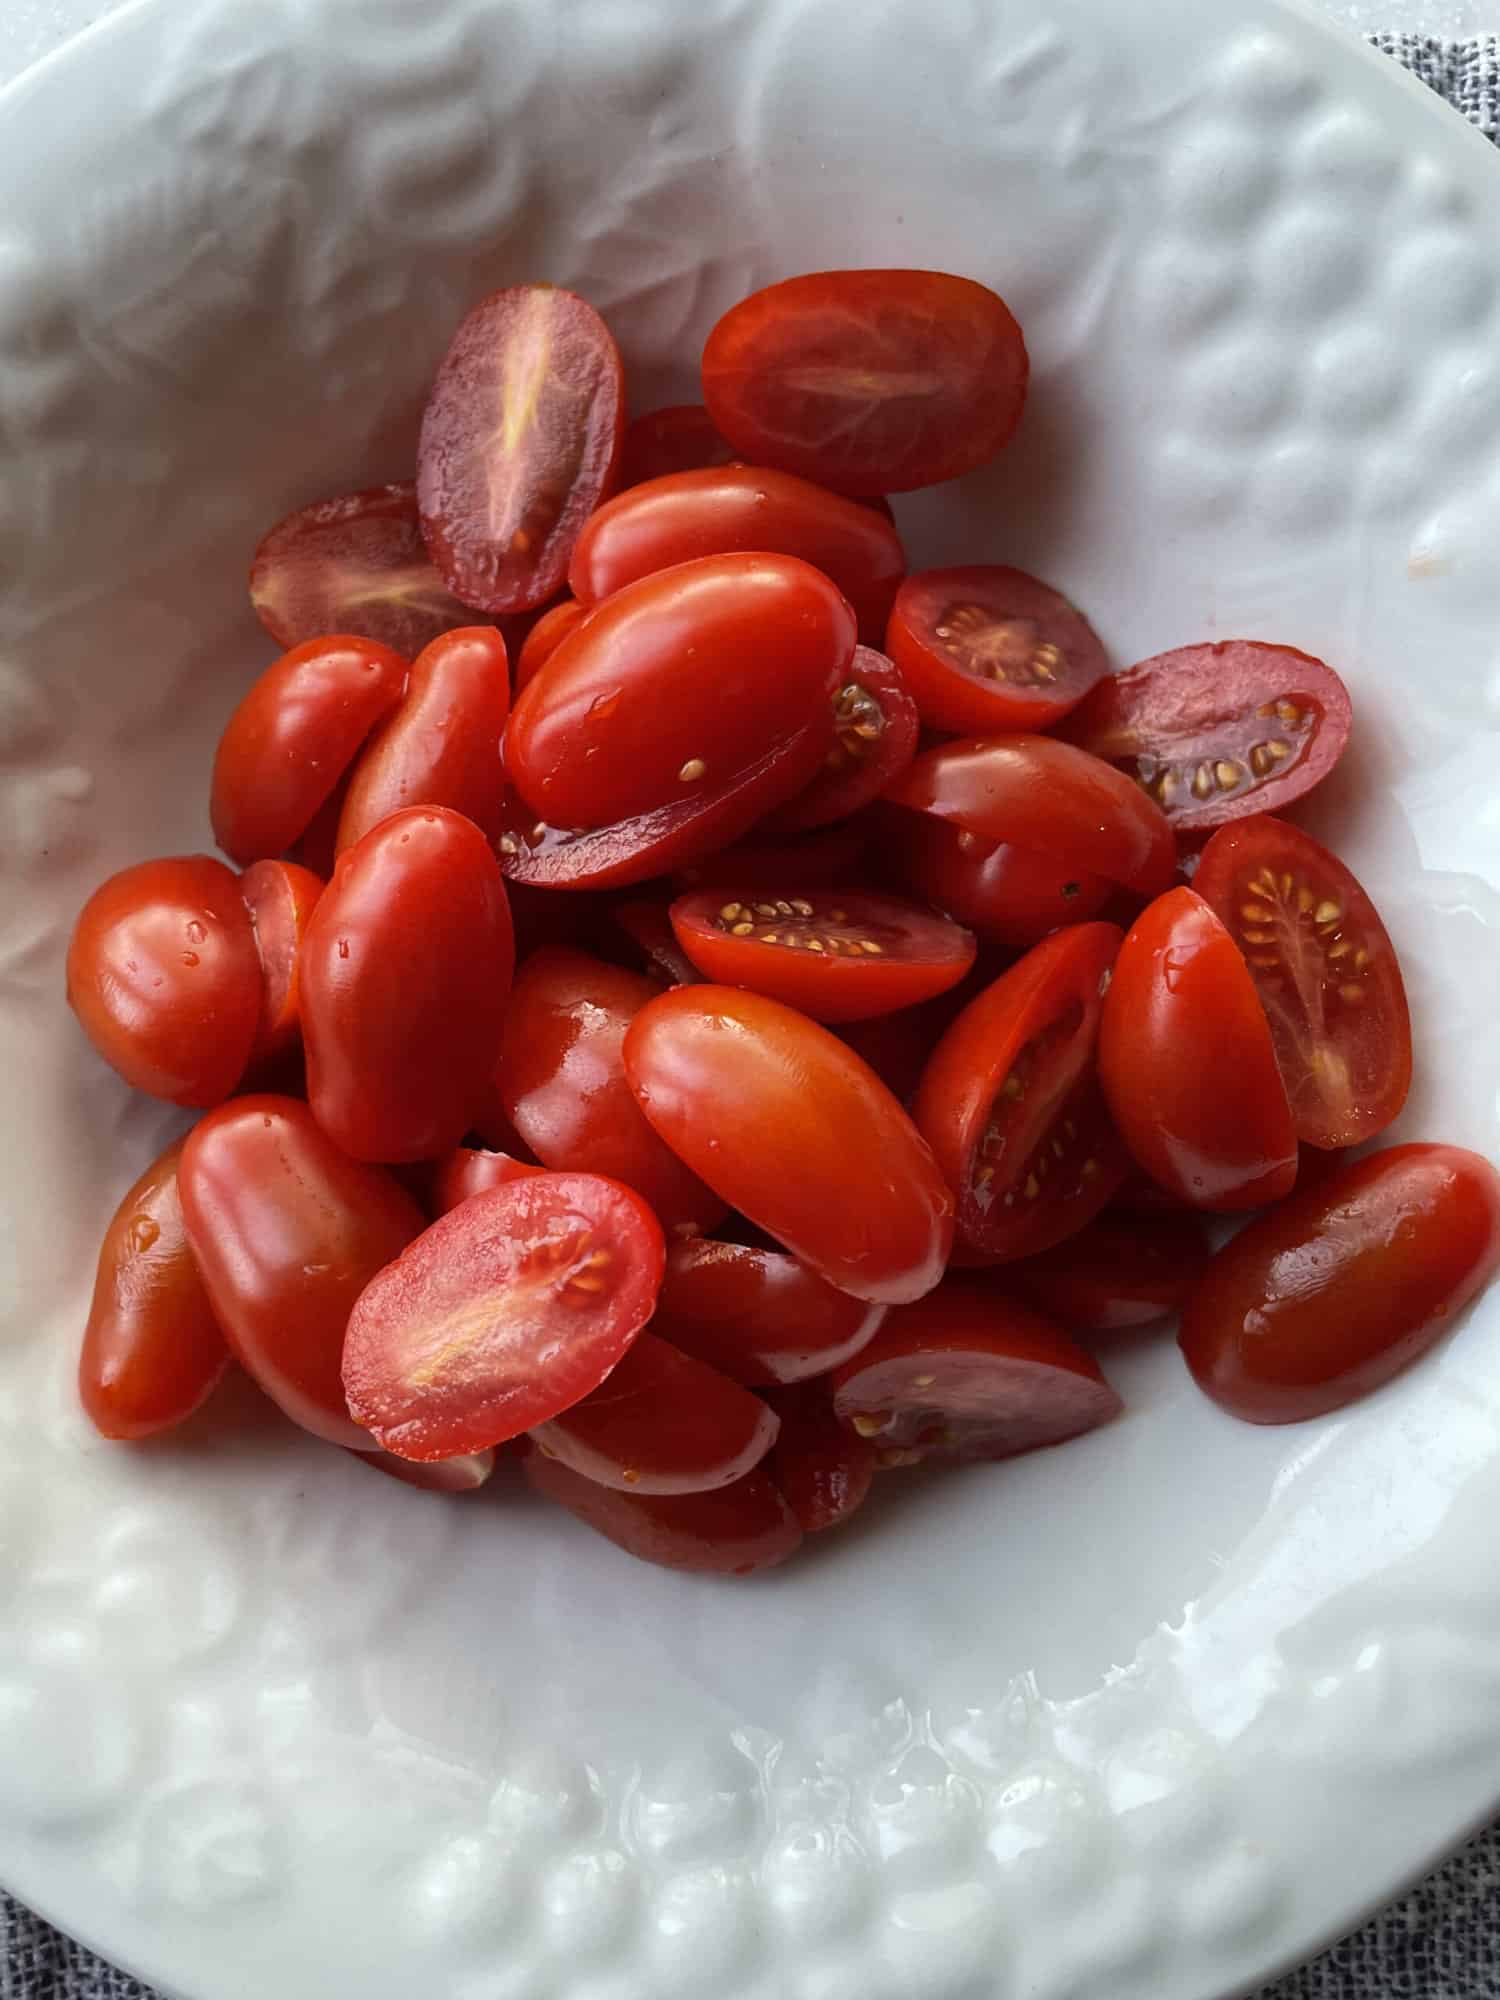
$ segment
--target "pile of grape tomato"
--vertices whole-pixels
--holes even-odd
[[[1372,897],[1340,858],[1283,815],[1337,766],[1353,723],[1349,690],[1335,669],[1290,644],[1189,641],[1114,672],[1099,630],[1059,586],[998,559],[913,569],[887,495],[959,477],[1001,451],[1023,417],[1030,360],[1004,300],[969,276],[877,269],[790,277],[731,308],[704,346],[701,402],[627,415],[625,364],[589,302],[549,285],[514,285],[474,304],[437,366],[410,481],[300,505],[253,550],[251,606],[282,651],[231,708],[204,792],[221,859],[200,852],[138,862],[97,888],[80,913],[67,956],[67,997],[95,1050],[129,1085],[200,1115],[127,1191],[105,1234],[78,1367],[82,1405],[104,1437],[130,1442],[193,1420],[236,1369],[301,1429],[428,1493],[471,1493],[507,1458],[535,1491],[632,1555],[678,1569],[747,1576],[852,1517],[881,1473],[1056,1447],[1115,1418],[1111,1348],[1175,1314],[1191,1375],[1223,1410],[1260,1424],[1318,1416],[1380,1386],[1434,1342],[1500,1265],[1500,1178],[1486,1160],[1447,1144],[1364,1149],[1403,1112],[1413,1077],[1413,1033],[1397,951]],[[1258,1214],[1216,1252],[1202,1219]]]

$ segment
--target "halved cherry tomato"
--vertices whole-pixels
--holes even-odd
[[[619,482],[622,490],[671,474],[733,463],[738,455],[717,430],[705,407],[699,403],[667,407],[641,415],[630,423],[624,435]]]
[[[1386,1149],[1347,1165],[1340,1174],[1252,1222],[1213,1259],[1184,1309],[1179,1343],[1201,1388],[1235,1415],[1260,1424],[1299,1421],[1340,1407],[1389,1380],[1450,1329],[1459,1310],[1487,1284],[1500,1264],[1500,1178],[1487,1160],[1450,1146],[1413,1144]]]
[[[599,315],[576,294],[547,285],[523,285],[496,292],[476,305],[461,322],[444,356],[423,416],[418,452],[417,496],[427,548],[446,583],[464,602],[488,612],[519,612],[546,604],[563,582],[576,536],[615,481],[624,419],[624,371],[615,341]]]
[[[1154,1181],[1199,1209],[1233,1210],[1278,1200],[1292,1189],[1298,1165],[1295,1133],[1268,1026],[1248,971],[1229,933],[1206,902],[1191,889],[1179,887],[1153,902],[1127,935],[1106,997],[1099,1037],[1099,1075],[1112,1117],[1132,1155]]]
[[[612,1490],[533,1450],[525,1461],[526,1479],[538,1493],[558,1503],[593,1530],[638,1559],[674,1570],[743,1576],[784,1562],[801,1545],[802,1535],[794,1514],[768,1475],[758,1468],[729,1486],[694,1494],[651,1495]]]
[[[629,945],[638,961],[635,969],[642,971],[658,986],[699,983],[701,976],[678,943],[666,907],[658,903],[639,900],[616,905],[610,914],[613,927]]]
[[[886,656],[866,646],[857,646],[845,683],[834,696],[834,741],[823,767],[803,792],[766,816],[764,831],[791,833],[821,827],[852,814],[879,797],[915,757],[920,731],[918,711],[899,671]]]
[[[860,1351],[878,1328],[885,1310],[839,1290],[788,1254],[779,1250],[700,1238],[670,1246],[653,1328],[675,1345],[750,1388],[795,1382],[827,1372]]]
[[[336,845],[341,853],[392,813],[412,805],[446,806],[469,817],[492,841],[499,833],[505,779],[500,747],[509,712],[510,690],[506,644],[496,627],[472,625],[446,633],[429,644],[413,663],[402,702],[377,728],[357,759],[340,818]]]
[[[1184,1216],[1147,1221],[1103,1214],[1076,1235],[1043,1254],[1006,1267],[1005,1282],[1036,1307],[1075,1332],[1099,1333],[1148,1325],[1178,1310],[1209,1262],[1209,1247],[1197,1223]]]
[[[980,1285],[949,1279],[928,1298],[892,1312],[868,1348],[833,1375],[834,1408],[841,1419],[875,1446],[877,1467],[905,1466],[925,1461],[995,1460],[1063,1442],[1109,1421],[1123,1406],[1092,1357],[1037,1312]]]
[[[407,661],[388,647],[366,639],[338,634],[309,641],[285,654],[261,675],[227,723],[214,760],[210,808],[214,836],[221,848],[241,865],[281,855],[299,839],[340,781],[370,731],[400,701],[408,675]]]
[[[341,857],[303,938],[300,985],[309,1100],[323,1128],[354,1158],[393,1162],[437,1157],[459,1143],[481,1103],[500,1038],[513,966],[512,925],[499,868],[481,830],[459,814],[439,807],[415,807],[388,817]]]
[[[95,1049],[129,1084],[183,1106],[211,1106],[225,1099],[241,1079],[255,1041],[262,1003],[261,971],[251,921],[233,872],[211,856],[193,855],[149,861],[121,870],[96,889],[79,914],[69,944],[66,966],[67,1000]]]
[[[798,276],[753,294],[725,313],[711,332],[703,356],[703,398],[716,428],[752,463],[780,466],[851,496],[901,491],[954,478],[989,461],[1013,434],[1024,404],[1029,364],[1020,327],[999,296],[969,279],[928,271],[844,270]]]
[[[179,1190],[188,1240],[225,1338],[247,1372],[296,1424],[334,1443],[369,1450],[370,1440],[346,1409],[340,1371],[346,1321],[365,1284],[425,1228],[423,1212],[386,1172],[351,1160],[318,1126],[306,1104],[266,1094],[235,1099],[205,1118],[189,1135],[179,1164]]]
[[[1187,647],[1156,656],[1102,680],[1067,720],[1064,736],[1125,772],[1149,794],[1181,832],[1199,832],[1253,813],[1280,810],[1312,788],[1337,763],[1349,735],[1352,715],[1348,692],[1338,675],[1320,660],[1287,646],[1237,640]]]
[[[1392,1124],[1405,1104],[1412,1073],[1410,1021],[1401,970],[1389,936],[1367,894],[1344,863],[1297,827],[1258,815],[1223,828],[1210,839],[1194,877],[1194,889],[1212,907],[1241,948],[1266,1014],[1299,1140],[1328,1149],[1359,1144]]]
[[[423,1462],[492,1447],[559,1414],[595,1389],[621,1360],[653,1311],[664,1259],[664,1241],[657,1219],[635,1193],[615,1182],[590,1174],[549,1174],[490,1188],[439,1219],[365,1287],[350,1317],[344,1345],[344,1381],[350,1410],[386,1450]]]
[[[101,1248],[78,1374],[81,1402],[95,1427],[106,1439],[135,1440],[172,1428],[199,1408],[217,1385],[230,1362],[230,1352],[187,1242],[176,1175],[183,1142],[178,1141],[148,1167],[124,1197],[109,1224]]]
[[[626,1073],[639,1104],[659,1134],[714,1190],[840,1289],[880,1304],[918,1297],[937,1283],[951,1245],[952,1201],[928,1149],[907,1115],[875,1075],[840,1040],[799,1013],[761,995],[709,985],[676,988],[649,1001],[632,1023],[623,1049]]]
[[[730,553],[769,552],[802,559],[830,579],[854,608],[864,642],[880,646],[907,562],[896,528],[869,507],[788,473],[757,466],[731,465],[670,475],[620,492],[590,519],[576,544],[568,576],[574,594],[583,605],[592,605],[644,577],[691,560]]]
[[[891,860],[911,888],[958,921],[1012,949],[1024,951],[1061,926],[1089,921],[1106,908],[1115,886],[1103,876],[1063,866],[1046,851],[991,840],[928,814],[890,808],[884,817]]]
[[[646,1494],[698,1493],[726,1486],[750,1472],[766,1455],[777,1436],[779,1421],[762,1401],[733,1380],[649,1331],[641,1333],[601,1386],[555,1418],[534,1427],[530,1434],[539,1451],[603,1486]]]
[[[1177,857],[1171,826],[1153,800],[1109,765],[1051,737],[1017,735],[948,742],[920,754],[885,794],[891,802],[953,823],[985,838],[1038,852],[1075,875],[1094,873],[1146,897],[1162,893],[1176,877]]]
[[[459,1146],[435,1165],[430,1178],[429,1205],[434,1218],[449,1212],[474,1195],[515,1180],[534,1177],[546,1171],[499,1150],[485,1151]]]
[[[782,1425],[768,1460],[768,1468],[805,1534],[824,1531],[848,1520],[868,1498],[875,1469],[875,1449],[836,1416],[827,1383],[812,1383],[767,1392],[767,1399]]]
[[[996,564],[927,570],[907,577],[895,599],[886,640],[887,649],[905,676],[927,726],[966,735],[1042,730],[1063,719],[1109,669],[1104,649],[1085,617],[1062,594],[1024,571]]]
[[[328,633],[355,633],[410,657],[447,629],[473,624],[473,613],[453,597],[435,569],[421,534],[414,482],[399,482],[315,503],[290,513],[260,541],[248,578],[251,601],[257,617],[282,648],[294,648]]]
[[[726,875],[747,890],[773,890],[790,880],[812,887],[828,887],[858,880],[870,849],[871,830],[867,814],[801,835],[769,840],[758,837],[727,846],[713,855],[676,866],[674,881],[682,892],[708,885]]]
[[[588,609],[570,596],[543,613],[528,633],[516,659],[514,674],[514,692],[518,696],[552,656],[559,646],[587,617]]]
[[[682,896],[671,906],[671,922],[682,949],[707,978],[764,993],[823,1022],[849,1022],[913,1006],[959,984],[973,964],[976,947],[972,934],[939,916],[893,898],[859,892],[823,891],[789,897],[748,896],[717,889]]]
[[[957,1199],[957,1233],[961,1242],[989,1259],[1011,1259],[1039,1251],[1079,1227],[1107,1202],[1125,1171],[1092,1104],[1094,1055],[1104,989],[1122,938],[1117,927],[1096,923],[1068,928],[1040,944],[966,1006],[933,1052],[917,1092],[912,1113]]]
[[[574,950],[545,947],[522,962],[512,989],[494,1078],[505,1112],[528,1147],[550,1168],[608,1175],[634,1189],[650,1203],[668,1233],[696,1232],[714,1227],[724,1217],[725,1205],[660,1138],[638,1108],[626,1078],[622,1050],[629,1024],[660,989],[648,978]]]
[[[250,918],[262,974],[262,1002],[251,1062],[256,1064],[276,1058],[298,1041],[300,1029],[300,953],[307,926],[325,885],[321,878],[294,862],[264,861],[253,863],[240,878],[239,889]]]
[[[459,1494],[477,1490],[486,1484],[492,1475],[496,1464],[496,1454],[492,1451],[463,1454],[452,1458],[425,1463],[404,1459],[383,1451],[357,1451],[352,1454],[366,1464],[405,1484],[436,1493]]]
[[[668,807],[706,803],[733,787],[791,736],[816,729],[824,755],[833,741],[832,699],[846,677],[855,644],[854,616],[838,589],[811,566],[787,556],[734,554],[709,557],[640,579],[609,598],[557,649],[543,674],[520,694],[506,738],[506,767],[523,800],[556,825],[595,828]]]

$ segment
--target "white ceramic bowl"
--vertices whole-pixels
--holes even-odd
[[[133,858],[208,844],[204,776],[217,728],[269,653],[242,588],[256,533],[294,503],[407,471],[424,384],[461,309],[496,283],[550,277],[586,292],[622,338],[637,408],[692,395],[696,344],[726,304],[769,278],[830,264],[921,263],[998,285],[1025,321],[1037,372],[1021,440],[993,469],[900,509],[915,558],[1017,560],[1066,585],[1122,660],[1209,635],[1285,638],[1330,658],[1353,685],[1358,736],[1317,811],[1380,901],[1409,968],[1420,1076],[1403,1130],[1497,1151],[1500,658],[1500,203],[1486,146],[1381,59],[1273,0],[495,0],[206,0],[135,7],[5,95],[0,137],[0,1067],[6,1102],[0,1327],[0,1879],[75,1931],[189,2000],[410,2000],[1199,2000],[1251,1983],[1347,1924],[1500,1799],[1500,1297],[1405,1381],[1332,1420],[1276,1432],[1235,1425],[1195,1393],[1168,1339],[1124,1345],[1111,1365],[1129,1414],[1064,1452],[912,1486],[788,1570],[741,1586],[646,1570],[510,1487],[462,1504],[413,1494],[243,1409],[149,1450],[99,1444],[75,1407],[72,1371],[101,1224],[169,1122],[103,1071],[61,1007],[61,960],[72,913],[94,880]]]

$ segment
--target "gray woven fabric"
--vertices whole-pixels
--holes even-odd
[[[1500,1828],[1499,1824],[1469,1844],[1419,1888],[1313,1963],[1261,1990],[1254,2000],[1500,2000]],[[108,1965],[0,1892],[0,2000],[159,2000],[147,1987]],[[1408,34],[1379,34],[1369,38],[1436,90],[1493,140],[1500,144],[1500,35],[1458,41]]]

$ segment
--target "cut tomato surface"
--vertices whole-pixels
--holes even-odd
[[[240,878],[240,892],[250,917],[262,971],[262,1005],[251,1061],[253,1065],[278,1057],[297,1042],[300,1029],[299,965],[302,941],[325,883],[308,869],[292,862],[266,861],[254,863]]]
[[[845,680],[834,697],[834,739],[822,769],[802,793],[765,817],[764,832],[792,834],[831,825],[875,801],[910,763],[916,753],[920,732],[919,712],[899,670],[885,655],[863,645],[857,646]]]

